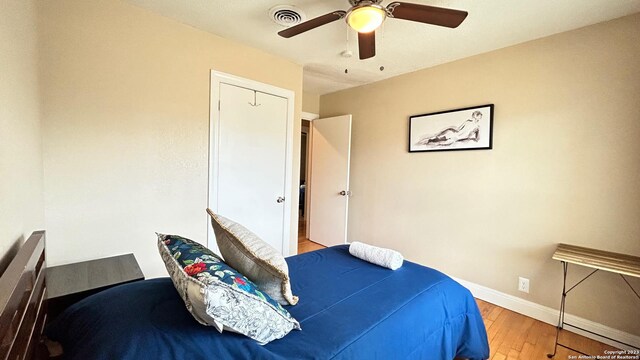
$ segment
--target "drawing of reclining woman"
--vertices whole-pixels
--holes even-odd
[[[474,111],[470,119],[465,120],[459,127],[448,127],[435,134],[423,136],[416,144],[418,145],[431,146],[448,146],[458,142],[479,141],[480,135],[479,133],[480,127],[479,123],[482,118],[482,112],[478,111]]]

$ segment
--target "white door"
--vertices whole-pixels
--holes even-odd
[[[284,247],[286,221],[284,201],[287,191],[286,170],[288,134],[288,99],[259,91],[225,83],[219,83],[219,116],[215,133],[217,148],[213,156],[217,157],[212,185],[215,196],[211,199],[215,202],[210,205],[215,212],[241,224],[285,255],[289,251]]]
[[[309,239],[325,246],[330,246],[347,243],[347,224],[349,192],[350,147],[351,141],[351,115],[345,115],[331,118],[319,119],[312,121],[312,136],[310,170],[309,203]]]

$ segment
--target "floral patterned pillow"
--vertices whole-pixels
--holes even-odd
[[[234,269],[227,265],[221,258],[199,243],[179,236],[158,234],[158,248],[171,278],[186,306],[196,320],[205,325],[212,325],[220,331],[226,330],[243,334],[263,344],[282,337],[289,333],[292,329],[300,329],[299,323],[276,301],[258,289],[256,285]]]

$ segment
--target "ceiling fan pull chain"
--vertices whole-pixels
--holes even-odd
[[[384,53],[385,35],[385,23],[383,23],[380,28],[380,30],[379,32],[381,33],[380,44],[378,52],[378,55],[380,55]],[[382,64],[379,68],[380,72],[384,71],[384,67]],[[380,59],[380,57],[377,58]]]
[[[347,36],[347,51],[350,52],[354,51],[355,50],[351,49],[351,38],[353,35],[352,30],[349,26],[345,27]]]
[[[351,47],[350,43],[351,33],[351,29],[348,27],[345,28],[346,32],[346,45],[345,50],[343,50],[340,54],[341,59],[340,62],[344,62],[345,66],[344,67],[344,74],[348,74],[349,59],[352,55]]]
[[[350,44],[349,40],[350,40],[349,32],[350,32],[348,27],[344,28],[346,29],[346,49],[347,51],[350,50]]]
[[[380,41],[379,54],[383,52],[384,47],[385,33],[385,25],[384,21],[380,28],[381,36],[382,34]]]

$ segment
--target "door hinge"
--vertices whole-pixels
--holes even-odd
[[[220,111],[221,106],[220,105],[221,101],[219,99],[218,104],[218,110]]]

